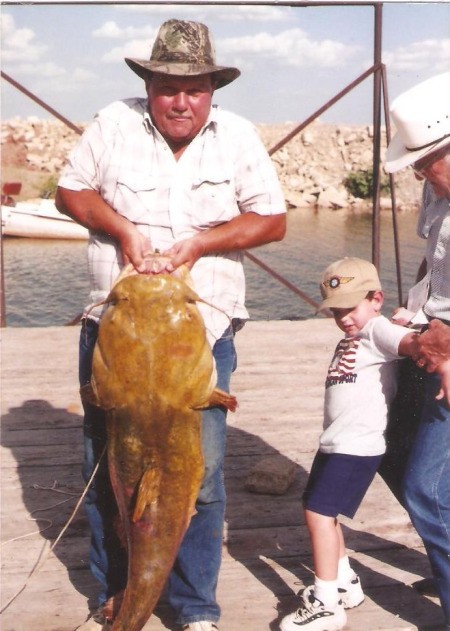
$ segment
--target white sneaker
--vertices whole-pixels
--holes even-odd
[[[197,621],[192,623],[187,624],[182,627],[182,631],[219,631],[217,625],[210,621]]]
[[[358,575],[355,575],[354,577],[347,585],[339,587],[338,591],[344,607],[344,609],[350,609],[356,607],[361,604],[364,600],[365,596],[361,586],[361,583]]]
[[[338,605],[335,610],[327,609],[320,600],[314,597],[314,586],[309,586],[303,590],[300,596],[301,600],[300,607],[294,612],[282,619],[280,627],[281,631],[300,631],[305,628],[308,631],[338,631],[344,627],[347,621],[347,617],[341,602]]]

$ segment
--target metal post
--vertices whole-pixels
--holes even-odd
[[[393,224],[394,247],[396,266],[398,297],[398,304],[401,305],[403,304],[401,271],[399,237],[397,215],[397,209],[394,176],[391,172],[389,176],[391,203],[392,220]],[[386,144],[389,145],[391,138],[391,132],[389,114],[389,103],[386,70],[385,65],[382,63],[382,74],[383,96],[384,113],[386,129]]]
[[[380,260],[380,162],[381,140],[381,62],[382,40],[382,4],[374,4],[375,17],[374,40],[374,63],[375,69],[374,73],[373,114],[373,126],[374,130],[373,145],[373,201],[372,224],[372,262],[379,270]]]
[[[375,71],[375,66],[372,66],[364,72],[331,99],[327,102],[291,131],[284,138],[271,148],[270,148],[268,152],[270,156],[280,149],[307,126],[357,86]]]
[[[6,327],[6,308],[5,301],[4,272],[3,249],[3,237],[1,229],[0,231],[0,327],[2,328]]]

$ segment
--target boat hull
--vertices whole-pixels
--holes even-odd
[[[88,230],[63,214],[59,213],[51,200],[43,200],[37,203],[22,202],[12,206],[2,206],[2,235],[6,237],[18,237],[40,239],[65,239],[88,240]]]

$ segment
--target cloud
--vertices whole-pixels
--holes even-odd
[[[193,7],[189,5],[177,5],[175,9],[171,9],[174,13],[173,17],[207,22],[208,19],[233,22],[243,22],[248,20],[271,23],[286,20],[286,8],[282,9],[274,6],[265,6],[235,5],[231,7],[211,6],[205,6],[197,5]],[[134,13],[145,13],[161,17],[165,20],[170,10],[167,5],[156,5],[134,4],[132,5],[118,6],[114,7],[119,11]]]
[[[51,88],[53,93],[58,94],[80,94],[80,89],[84,90],[86,87],[94,85],[99,86],[101,81],[101,78],[93,72],[77,66],[75,69],[70,71],[70,75],[65,71],[66,79],[63,81],[57,81],[53,82]]]
[[[47,45],[39,44],[34,42],[35,34],[33,30],[28,28],[17,28],[13,16],[9,14],[2,14],[0,19],[2,46],[2,63],[7,62],[13,64],[19,63],[30,60],[39,61],[48,49]]]
[[[240,5],[226,11],[222,7],[219,15],[213,15],[221,20],[227,20],[231,22],[242,22],[246,21],[261,22],[267,22],[272,23],[274,22],[285,21],[287,17],[286,10],[283,10],[274,6],[260,6]]]
[[[123,28],[117,25],[116,21],[107,21],[99,28],[93,31],[92,35],[96,38],[123,39],[132,39],[145,37],[153,40],[155,38],[157,29],[150,26],[136,27],[127,27]]]
[[[405,47],[399,47],[392,51],[386,51],[383,55],[383,60],[389,70],[398,72],[419,71],[429,68],[437,72],[444,69],[448,69],[448,65],[450,57],[450,39],[429,39],[413,43]]]
[[[37,74],[35,61],[30,60],[30,62],[25,62],[14,65],[14,76],[29,76],[40,80],[44,78],[47,79],[59,78],[67,76],[67,71],[62,67],[52,62],[39,62],[39,71]]]
[[[256,34],[239,37],[223,38],[215,38],[215,43],[218,59],[223,63],[229,63],[242,68],[252,68],[262,61],[270,60],[279,65],[297,67],[311,67],[334,68],[344,65],[359,54],[361,49],[357,46],[350,46],[335,40],[327,39],[321,40],[314,40],[302,29],[295,28],[286,30],[273,34],[263,31]],[[157,29],[148,28],[136,29],[129,27],[122,29],[114,22],[107,22],[94,32],[96,37],[107,37],[127,40],[123,45],[114,47],[102,56],[102,61],[106,63],[113,63],[122,62],[124,57],[149,58],[152,44],[156,35]],[[135,37],[140,33],[144,33],[145,37]]]
[[[73,79],[73,83],[79,84],[82,83],[87,83],[93,80],[97,80],[98,76],[97,74],[89,70],[83,68],[77,67],[71,73],[71,78]]]
[[[130,57],[149,58],[152,45],[158,29],[150,26],[136,27],[128,27],[122,28],[114,21],[109,21],[104,23],[101,27],[93,31],[93,37],[106,39],[125,40],[124,44],[114,47],[102,55],[101,61],[107,63],[114,63],[123,62],[124,57]]]
[[[133,40],[127,43],[122,46],[118,46],[113,48],[107,52],[101,57],[101,61],[107,63],[115,63],[122,62],[125,57],[148,59],[150,58],[151,48],[153,40],[147,39],[143,40]]]
[[[33,30],[29,28],[16,28],[14,17],[9,14],[0,15],[2,47],[2,64],[8,63],[13,69],[15,76],[30,76],[40,81],[44,79],[48,80],[66,77],[70,74],[66,68],[51,60],[46,60],[45,57],[49,50],[47,45],[39,44],[34,41],[36,36]],[[96,77],[91,71],[80,68],[70,71],[71,81],[68,85],[84,83]],[[37,63],[39,64],[37,73]]]
[[[359,46],[350,46],[336,40],[326,39],[321,41],[312,39],[301,29],[296,28],[283,31],[274,35],[264,32],[249,36],[230,38],[224,38],[217,41],[217,49],[227,55],[239,55],[242,60],[242,55],[249,55],[251,59],[269,59],[280,64],[301,67],[311,66],[320,67],[335,67],[342,66],[357,55],[361,50]]]

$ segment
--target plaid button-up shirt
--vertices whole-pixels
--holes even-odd
[[[70,155],[68,163],[59,181],[60,186],[75,191],[89,189],[97,191],[112,208],[135,224],[141,232],[150,238],[153,247],[163,252],[179,240],[191,237],[198,232],[228,221],[242,213],[253,212],[263,215],[286,213],[284,197],[274,166],[253,125],[242,118],[213,106],[206,124],[177,161],[166,142],[152,123],[148,113],[146,99],[135,98],[113,103],[99,112]],[[248,315],[245,306],[245,283],[241,252],[235,251],[205,256],[197,261],[191,272],[195,288],[200,297],[218,309],[199,303],[211,342],[218,338],[229,325],[229,318],[247,319]],[[91,307],[105,299],[122,265],[118,244],[105,234],[91,232],[88,248],[88,261],[91,287],[90,301],[85,310],[91,318],[98,319],[103,309]]]
[[[418,223],[418,235],[427,239],[426,254],[427,268],[430,272],[430,279],[429,296],[423,308],[426,314],[430,317],[450,321],[450,201],[448,197],[439,198],[435,197],[431,184],[425,183],[421,212]]]

